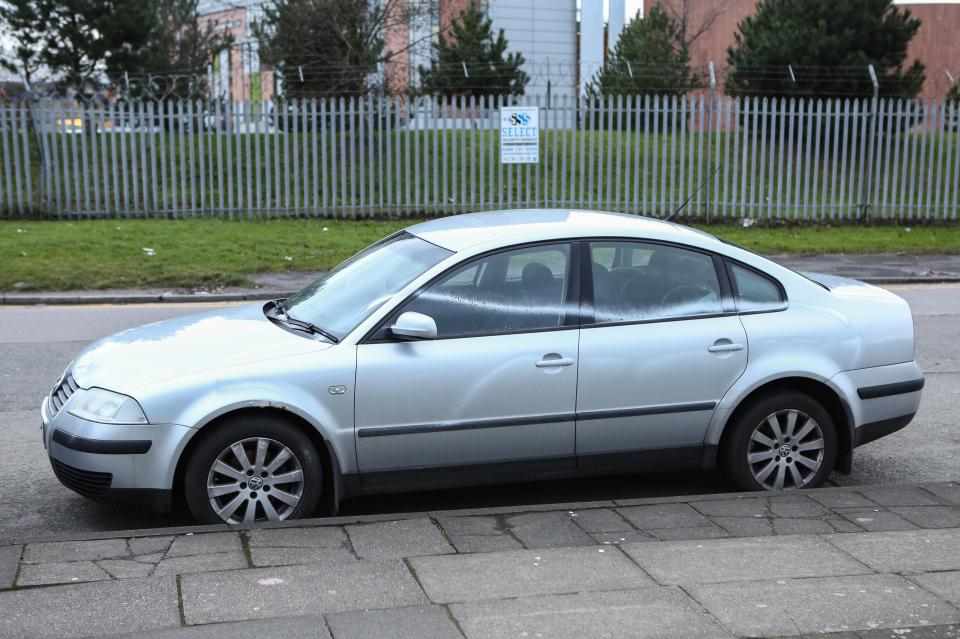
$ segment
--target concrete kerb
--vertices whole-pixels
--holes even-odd
[[[279,522],[261,522],[245,525],[214,524],[210,525],[191,525],[99,532],[82,532],[59,535],[54,534],[32,537],[14,536],[8,545],[69,541],[86,541],[119,538],[130,538],[210,533],[279,528],[303,528],[347,525],[426,518],[435,520],[448,517],[511,515],[515,514],[557,511],[571,511],[678,503],[686,503],[725,500],[729,501],[786,496],[798,493],[787,492],[773,493],[740,492],[646,498],[607,500],[601,501],[519,505],[470,509],[459,509],[321,517]],[[799,494],[814,498],[821,494],[826,495],[839,492],[855,493],[866,501],[872,501],[858,491],[872,487],[830,487],[806,490]],[[942,505],[956,505],[923,487],[930,484],[905,483],[885,485],[884,488],[921,489]],[[944,485],[956,485],[944,481]]]
[[[221,293],[178,293],[144,294],[133,291],[129,293],[101,294],[94,292],[85,292],[74,294],[42,293],[0,293],[0,305],[17,306],[42,305],[61,305],[138,304],[167,303],[175,304],[190,303],[216,303],[254,301],[291,297],[296,291],[258,289],[241,292]],[[879,285],[948,284],[960,283],[960,276],[907,276],[867,277],[855,278],[868,284]]]

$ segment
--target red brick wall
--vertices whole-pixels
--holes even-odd
[[[935,99],[943,98],[949,85],[944,69],[949,69],[955,78],[960,78],[960,4],[935,3],[897,5],[901,9],[906,9],[922,21],[920,29],[909,45],[907,67],[915,59],[921,59],[926,66],[926,82],[920,97]],[[694,3],[690,23],[695,26],[703,24],[704,14],[719,6],[723,9],[712,25],[691,47],[691,60],[693,65],[705,67],[710,60],[720,67],[726,66],[726,49],[733,44],[738,23],[754,11],[758,0],[703,0]],[[679,8],[682,0],[644,0],[645,14],[655,4],[671,4]]]

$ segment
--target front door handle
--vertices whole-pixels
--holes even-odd
[[[718,353],[731,352],[743,350],[745,344],[739,343],[732,343],[726,340],[718,340],[718,342],[710,346],[707,350],[712,353]]]
[[[544,358],[536,362],[536,367],[540,368],[557,367],[563,367],[573,365],[576,361],[571,358],[565,358],[555,354],[544,355]]]

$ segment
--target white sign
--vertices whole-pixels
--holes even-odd
[[[500,107],[500,156],[502,164],[527,163],[539,163],[539,107]]]

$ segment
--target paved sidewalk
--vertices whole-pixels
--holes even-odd
[[[826,633],[835,637],[959,637],[960,629],[960,483],[921,485],[832,488],[777,495],[733,494],[314,520],[242,530],[220,526],[132,531],[119,536],[97,535],[45,542],[26,539],[0,550],[0,637],[79,637],[129,633],[140,638],[279,637],[661,637],[811,636]]]
[[[82,290],[51,292],[0,292],[0,304],[15,305],[58,304],[180,303],[201,301],[221,302],[262,300],[288,296],[316,280],[323,272],[308,271],[251,274],[249,277],[257,287],[228,287],[216,290],[166,289],[99,290]],[[821,272],[850,277],[876,284],[912,284],[960,282],[960,255],[862,255],[828,254],[824,255],[772,255],[770,258],[795,270]]]

